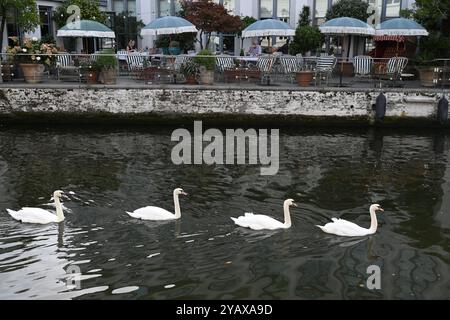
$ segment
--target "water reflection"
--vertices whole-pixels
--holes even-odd
[[[189,299],[220,298],[229,299],[370,298],[375,299],[450,298],[447,285],[450,280],[449,241],[450,172],[447,158],[449,137],[445,132],[391,131],[384,129],[282,131],[280,138],[280,168],[278,176],[259,176],[259,166],[173,166],[170,160],[170,129],[140,130],[83,130],[13,129],[0,131],[0,298],[50,298],[65,299],[82,298]],[[21,224],[11,220],[4,209],[27,206],[41,206],[55,189],[70,191],[65,222],[58,225],[38,226]],[[358,239],[337,237],[324,234],[314,225],[328,222],[331,217],[340,217],[364,226],[370,225],[369,204],[378,201],[386,210],[379,218],[379,230],[375,235]],[[253,211],[282,221],[282,202],[293,197],[300,206],[291,211],[292,227],[287,230],[257,232],[236,227],[229,217]],[[173,211],[172,191],[175,186],[184,188],[190,196],[182,201],[182,220],[155,222],[130,219],[124,211],[153,204]],[[382,271],[382,290],[366,289],[368,265],[379,265]],[[67,286],[69,266],[80,267],[80,289]]]

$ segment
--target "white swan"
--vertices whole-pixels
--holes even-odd
[[[179,219],[181,216],[181,212],[179,202],[179,194],[187,196],[187,194],[180,188],[176,188],[173,192],[174,205],[175,211],[175,215],[164,209],[157,207],[153,206],[149,206],[137,209],[133,212],[126,211],[131,217],[144,220],[168,220]]]
[[[57,223],[62,222],[65,218],[63,212],[62,206],[60,200],[64,192],[59,190],[56,190],[53,195],[56,211],[56,215],[44,209],[38,208],[25,207],[18,211],[7,209],[8,214],[16,220],[25,223],[35,223],[40,224]]]
[[[354,223],[341,219],[336,218],[332,218],[332,222],[328,223],[324,226],[316,225],[325,232],[331,234],[336,234],[334,235],[353,237],[370,235],[375,233],[378,225],[376,215],[376,211],[384,211],[379,204],[372,204],[369,209],[371,218],[371,224],[369,229],[363,228],[359,226]]]
[[[283,209],[284,207],[284,216],[285,222],[283,223],[265,215],[256,215],[252,213],[245,213],[245,216],[239,216],[238,218],[230,217],[235,223],[237,225],[255,230],[261,230],[266,229],[270,230],[281,229],[286,229],[291,227],[291,221],[289,207],[292,206],[297,206],[292,199],[288,199],[284,201]]]

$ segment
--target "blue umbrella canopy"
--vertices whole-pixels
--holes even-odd
[[[395,19],[390,19],[384,22],[377,26],[376,35],[390,35],[411,36],[428,36],[428,33],[426,29],[414,20],[403,18],[393,18]]]
[[[282,21],[274,19],[267,19],[261,20],[255,22],[242,31],[242,38],[249,37],[254,37],[275,36],[291,36],[295,35],[295,30],[288,24]]]
[[[172,16],[166,16],[157,19],[151,22],[144,27],[141,31],[141,35],[155,35],[174,34],[195,32],[199,31],[192,23],[185,19],[180,17]]]
[[[352,35],[375,35],[375,29],[365,22],[355,18],[347,17],[340,17],[327,21],[319,26],[319,29],[322,33],[327,34]]]
[[[110,38],[115,38],[115,33],[111,29],[104,25],[96,21],[88,20],[82,20],[78,21],[72,22],[57,30],[57,37],[87,37]]]

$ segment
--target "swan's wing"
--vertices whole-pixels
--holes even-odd
[[[237,218],[232,218],[238,226],[250,228],[254,230],[258,230],[267,229],[271,230],[276,229],[283,228],[284,224],[268,216],[264,215],[255,215],[251,213],[246,213],[245,216],[241,216]]]
[[[49,212],[45,210],[40,208],[35,208],[25,207],[18,211],[15,211],[7,209],[8,213],[15,219],[25,223],[32,223],[45,224],[58,221],[56,215]]]
[[[128,214],[134,218],[136,218],[146,220],[168,220],[175,219],[175,215],[168,211],[162,208],[152,206],[148,206],[146,207],[140,208],[138,209],[133,212],[127,212]]]
[[[359,226],[356,224],[343,219],[333,218],[332,219],[333,222],[331,222],[320,228],[325,232],[342,236],[362,236],[367,234],[368,230]]]

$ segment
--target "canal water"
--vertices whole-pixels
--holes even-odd
[[[280,130],[280,169],[276,176],[260,176],[260,165],[172,165],[170,154],[175,143],[170,141],[173,128],[134,129],[52,128],[0,128],[0,299],[295,299],[415,299],[450,298],[450,171],[449,158],[450,136],[440,131],[361,129],[316,129]],[[69,198],[64,201],[66,220],[60,224],[44,225],[21,224],[10,217],[5,210],[31,206],[53,209],[48,204],[55,188],[65,190]],[[370,221],[368,209],[371,203],[380,203],[386,212],[379,214],[379,229],[375,235],[361,238],[345,238],[324,234],[314,225],[325,224],[332,217],[341,217],[368,228]],[[292,228],[279,231],[251,231],[235,226],[230,218],[250,211],[283,220],[282,203],[288,197],[296,200],[299,208],[292,208]],[[173,211],[172,190],[181,186],[190,196],[181,198],[182,218],[178,221],[156,222],[131,219],[124,211],[155,204]],[[380,289],[372,288],[378,274],[373,266],[380,267]]]

